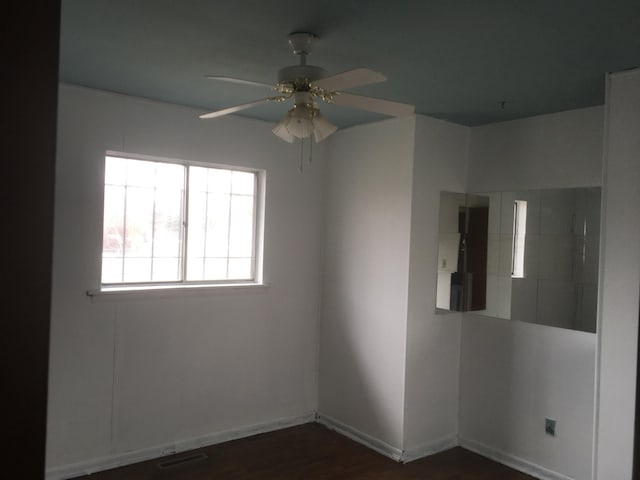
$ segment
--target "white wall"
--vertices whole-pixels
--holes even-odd
[[[462,327],[460,418],[459,432],[462,444],[493,455],[522,460],[579,480],[590,478],[595,374],[595,334],[465,314]],[[468,188],[470,192],[506,191],[600,185],[603,120],[603,107],[589,108],[472,128]],[[544,419],[546,415],[557,420],[557,436],[553,438],[544,435]]]
[[[405,348],[411,212],[411,190],[414,142],[414,118],[401,118],[337,132],[327,146],[325,272],[321,336],[319,413],[379,442],[379,446],[389,453],[402,447],[403,431]]]
[[[436,314],[436,274],[438,267],[438,244],[440,191],[465,192],[465,187],[470,128],[422,116],[417,116],[416,121],[411,214],[411,239],[407,327],[404,436],[404,449],[408,458],[413,457],[456,444],[458,425],[459,370],[461,313]]]
[[[589,478],[593,417],[595,335],[468,314],[435,315],[439,191],[478,192],[601,185],[603,108],[597,107],[468,129],[425,117],[396,119],[341,131],[314,152],[316,159],[301,176],[297,170],[298,150],[274,138],[267,123],[232,116],[204,123],[192,109],[62,85],[60,95],[47,463],[50,469],[105,463],[133,452],[161,450],[179,442],[280,419],[295,419],[315,411],[378,442],[378,446],[411,458],[455,443],[457,433],[462,443],[488,454],[498,453],[579,479]],[[265,291],[91,302],[84,292],[99,284],[103,167],[105,149],[267,169],[265,252]],[[614,420],[599,439],[602,472],[629,456],[608,450],[619,424],[631,420],[614,412],[612,393],[631,371],[634,320],[626,320],[621,329],[610,328],[605,314],[601,417]],[[613,184],[628,188],[614,199],[622,200],[638,181],[623,182],[625,161],[612,161]],[[620,345],[625,347],[624,376],[614,374],[619,365],[611,352]],[[557,438],[544,436],[544,415],[558,420]],[[625,229],[620,222],[608,229],[619,242]],[[628,111],[615,121],[628,122]]]
[[[591,471],[592,431],[595,351],[596,338],[594,334],[501,319],[465,314],[462,333],[460,436],[462,445],[500,459],[518,459],[577,480],[589,480]],[[546,435],[544,429],[544,417],[557,420],[556,437]]]
[[[472,142],[470,151],[469,178],[469,192],[513,191],[546,188],[560,188],[601,185],[602,165],[603,107],[587,108],[476,127],[472,129]]]
[[[49,469],[64,469],[71,465],[104,464],[133,451],[148,451],[226,431],[311,414],[317,410],[318,317],[321,286],[321,231],[324,166],[322,147],[314,150],[316,160],[299,175],[297,165],[299,150],[273,137],[268,123],[233,117],[202,122],[196,110],[62,85],[60,89],[56,194],[47,461]],[[260,168],[267,171],[264,277],[271,286],[260,291],[141,299],[120,299],[92,302],[84,292],[99,285],[104,157],[106,150]]]
[[[596,478],[602,480],[631,478],[633,457],[636,368],[640,282],[640,149],[640,69],[609,75],[607,86],[604,183],[603,187],[604,213],[600,291],[601,295],[599,333],[599,404],[597,420],[598,429],[596,448]]]

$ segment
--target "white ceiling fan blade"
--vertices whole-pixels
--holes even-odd
[[[220,81],[242,85],[259,87],[271,89],[275,87],[269,84],[248,80],[225,76],[215,75],[206,75],[205,78],[213,80]]]
[[[333,96],[333,103],[340,106],[346,106],[397,117],[412,115],[415,109],[413,105],[407,104],[381,99],[339,92]]]
[[[386,81],[386,77],[382,74],[366,68],[358,68],[314,81],[312,85],[331,92]]]
[[[272,97],[230,107],[212,112],[200,115],[199,118],[206,119],[215,118],[247,109],[272,101],[276,101],[278,102],[286,100],[289,97],[281,96],[276,97]]]

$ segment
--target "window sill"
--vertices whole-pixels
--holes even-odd
[[[160,298],[200,296],[212,296],[234,294],[246,294],[263,293],[268,290],[270,284],[260,283],[238,283],[236,284],[212,284],[194,285],[190,284],[180,285],[162,285],[140,286],[106,287],[99,289],[88,290],[86,293],[92,302],[103,301],[113,301]]]

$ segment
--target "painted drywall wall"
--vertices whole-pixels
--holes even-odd
[[[472,128],[468,185],[470,192],[511,191],[550,188],[559,188],[601,185],[603,121],[603,106],[580,109]]]
[[[438,244],[440,191],[464,192],[466,178],[470,132],[469,128],[418,115],[416,121],[411,214],[410,261],[407,322],[404,438],[404,448],[408,459],[457,444],[461,313],[436,314],[436,273],[438,266]]]
[[[595,368],[595,335],[586,333],[469,314],[465,314],[462,324],[460,417],[459,432],[461,443],[497,457],[526,462],[577,479],[590,479],[592,453]],[[603,107],[590,108],[472,128],[469,173],[467,188],[471,192],[507,191],[601,185]],[[546,415],[558,421],[557,437],[544,436],[544,419]]]
[[[630,71],[610,75],[607,82],[603,196],[604,208],[600,294],[599,341],[599,396],[597,414],[596,479],[627,479],[632,477],[636,380],[636,368],[640,282],[640,216],[637,209],[640,204],[640,137],[638,133],[640,122],[640,68]]]
[[[197,110],[64,85],[60,87],[56,194],[47,463],[50,471],[75,465],[100,465],[127,454],[205,437],[221,432],[312,413],[317,410],[318,317],[321,286],[321,232],[324,167],[322,147],[314,149],[315,161],[298,173],[298,149],[273,137],[269,123],[233,117],[202,121]],[[264,242],[264,279],[270,286],[261,290],[136,299],[120,298],[92,302],[85,292],[99,285],[102,224],[103,167],[106,150],[266,169],[266,212]]]
[[[411,207],[411,189],[414,146],[414,118],[402,118],[350,129],[336,133],[327,146],[325,246],[325,273],[321,330],[319,413],[357,432],[376,439],[381,447],[389,452],[401,449],[403,440],[404,380]]]
[[[313,155],[327,159],[326,182],[321,160],[306,167],[304,175],[297,174],[297,151],[272,139],[267,123],[232,117],[217,120],[215,128],[197,120],[195,110],[66,86],[61,86],[49,414],[48,463],[50,469],[110,458],[251,425],[308,414],[314,410],[411,458],[451,445],[459,428],[461,439],[491,455],[498,451],[580,479],[588,470],[584,446],[590,439],[593,380],[594,335],[464,314],[434,315],[439,191],[486,191],[600,184],[601,107],[475,128],[460,127],[425,117],[393,120],[339,132]],[[221,295],[90,302],[84,292],[99,282],[103,157],[106,150],[251,166],[267,169],[267,223],[265,235],[265,280],[272,285],[266,290]],[[558,437],[532,442],[541,433],[538,416],[558,412]],[[324,300],[320,364],[317,360],[320,292]],[[508,411],[516,426],[510,430],[490,415]],[[326,234],[322,239],[323,189],[326,195]],[[323,247],[326,258],[324,283],[319,282]],[[507,386],[512,397],[499,395]]]
[[[595,347],[596,340],[594,334],[470,314],[466,314],[462,330],[460,437],[462,445],[490,456],[514,462],[521,468],[528,462],[534,466],[578,480],[589,480],[591,473]],[[557,420],[555,438],[544,433],[545,417]]]

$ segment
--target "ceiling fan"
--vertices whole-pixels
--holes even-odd
[[[296,32],[289,35],[289,42],[294,54],[300,57],[299,64],[283,67],[278,74],[278,82],[274,85],[224,76],[208,75],[209,79],[244,85],[262,87],[277,91],[278,95],[200,115],[203,120],[237,112],[270,102],[284,102],[293,98],[294,105],[281,121],[276,124],[272,131],[275,135],[292,144],[296,138],[302,139],[312,137],[319,143],[338,129],[321,114],[317,100],[336,105],[357,108],[377,113],[393,116],[406,116],[414,113],[414,106],[387,100],[346,93],[341,90],[386,81],[386,76],[367,68],[358,68],[327,77],[324,68],[307,64],[306,59],[317,36],[307,32]]]

